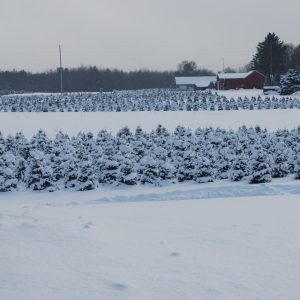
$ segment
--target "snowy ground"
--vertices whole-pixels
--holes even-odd
[[[233,98],[242,97],[242,98],[247,97],[256,97],[260,96],[264,98],[265,97],[269,97],[268,95],[264,95],[263,90],[261,89],[240,89],[238,90],[224,90],[226,91],[218,90],[212,90],[212,93],[218,93],[219,95],[223,95],[229,98]],[[21,96],[41,95],[50,95],[61,94],[59,93],[25,93],[21,94],[11,94],[6,96],[18,96],[23,95]],[[300,93],[297,92],[291,95],[293,97],[300,97]],[[280,98],[283,96],[277,95],[275,95],[276,98]],[[89,92],[89,94],[97,94],[97,92]],[[2,97],[6,97],[5,95]]]
[[[267,184],[253,185],[223,181],[206,184],[180,184],[161,187],[145,186],[98,189],[90,192],[60,191],[53,193],[16,192],[0,194],[0,300],[69,300],[128,299],[171,300],[182,299],[233,300],[300,299],[300,244],[299,227],[300,193],[299,182],[290,177]],[[192,128],[209,126],[235,129],[243,125],[252,126],[259,125],[272,131],[281,128],[291,129],[299,125],[300,110],[293,110],[168,112],[84,113],[0,113],[0,131],[5,134],[13,134],[20,130],[29,137],[42,127],[51,137],[60,130],[76,135],[79,130],[97,132],[101,129],[106,129],[114,133],[127,124],[133,131],[140,124],[147,132],[160,124],[172,130],[179,124]],[[251,96],[262,91],[224,91],[227,97]]]
[[[220,95],[221,95],[225,96],[230,99],[231,98],[238,99],[236,98],[241,97],[242,99],[245,97],[251,98],[252,97],[257,97],[259,96],[263,98],[263,99],[269,97],[273,97],[280,99],[284,97],[298,98],[300,97],[300,93],[298,92],[295,93],[291,95],[284,96],[274,93],[274,95],[264,95],[263,90],[257,89],[244,89],[246,90],[241,89],[239,90],[231,90],[219,91],[215,91]]]
[[[143,187],[98,190],[85,193],[74,192],[40,193],[27,192],[0,194],[0,284],[0,299],[10,300],[14,299],[31,300],[49,299],[53,300],[136,299],[174,300],[179,299],[220,299],[225,300],[246,299],[300,299],[299,279],[300,275],[300,248],[299,225],[300,195],[299,182],[288,178],[266,185],[250,186],[245,183],[232,184],[225,181],[208,184],[183,184],[168,186],[161,188]],[[247,197],[227,198],[233,196],[242,195]]]
[[[242,99],[245,97],[251,98],[252,97],[256,97],[260,96],[264,98],[266,96],[263,94],[263,90],[259,89],[242,89],[238,90],[227,90],[221,91],[223,90],[215,91],[220,95],[221,95],[225,96],[230,99],[231,98],[238,99],[236,98],[241,97]],[[280,97],[278,94],[277,98]]]
[[[121,128],[127,125],[134,131],[139,124],[144,130],[149,131],[156,128],[159,123],[173,131],[178,124],[194,129],[201,127],[221,127],[225,129],[236,129],[242,125],[251,126],[259,125],[272,131],[281,128],[294,129],[300,124],[300,109],[279,109],[277,110],[264,110],[216,111],[174,111],[132,112],[86,112],[28,113],[16,113],[0,112],[0,131],[4,134],[14,134],[19,131],[23,131],[26,136],[30,137],[40,129],[45,130],[50,136],[54,136],[59,130],[75,135],[80,131],[97,133],[101,129],[106,129],[111,132],[115,133]]]

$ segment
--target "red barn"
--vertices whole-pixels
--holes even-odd
[[[217,76],[218,88],[219,90],[240,89],[263,89],[265,81],[265,76],[259,72],[255,70],[247,73],[219,73]]]

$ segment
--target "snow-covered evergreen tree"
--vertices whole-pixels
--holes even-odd
[[[248,159],[245,155],[241,155],[236,158],[231,167],[229,173],[229,179],[232,181],[239,181],[241,180],[249,174],[249,157]]]
[[[195,171],[195,161],[196,155],[194,151],[188,150],[183,153],[183,155],[182,160],[176,169],[177,179],[180,182],[191,180],[193,180]]]
[[[74,156],[70,155],[66,163],[65,168],[65,173],[64,182],[65,188],[74,188],[76,187],[78,172],[77,173],[78,166],[78,162],[76,158]]]
[[[272,152],[273,156],[272,171],[272,177],[276,178],[285,177],[289,174],[288,157],[288,152],[286,148],[282,142],[278,142],[275,146],[275,148]]]
[[[125,154],[120,162],[119,171],[118,169],[117,181],[121,183],[123,183],[127,185],[133,185],[137,184],[137,176],[136,167],[131,155],[129,154]]]
[[[271,182],[272,180],[271,172],[272,172],[271,166],[270,164],[270,160],[268,156],[264,151],[260,149],[256,149],[253,154],[251,158],[251,173],[249,177],[249,183],[254,184]]]
[[[85,154],[82,158],[78,163],[77,177],[75,185],[75,188],[79,191],[83,191],[92,190],[96,188],[97,186],[97,179],[95,175],[94,169],[91,158],[89,154]]]
[[[161,146],[155,146],[152,151],[154,158],[157,163],[158,173],[159,178],[162,180],[169,180],[174,179],[175,175],[175,169],[168,156],[169,150],[167,150]]]
[[[132,136],[126,134],[126,135],[122,137],[119,134],[118,139],[119,139],[118,143],[119,143],[118,147],[117,154],[115,157],[118,162],[119,167],[117,173],[117,182],[123,183],[129,185],[135,185],[137,182],[137,177],[136,166],[135,164],[136,160],[133,154],[133,152],[130,146],[130,141],[132,141]]]
[[[196,158],[194,163],[195,165],[194,173],[193,175],[193,179],[198,183],[202,183],[213,182],[214,180],[214,169],[211,164],[210,160],[206,157],[199,153]]]
[[[27,187],[35,191],[38,190],[43,190],[47,189],[52,192],[55,188],[54,187],[53,171],[50,165],[50,162],[42,151],[37,150],[33,150],[31,153],[31,159],[27,168],[25,176],[25,180]]]
[[[4,153],[4,149],[3,145],[0,145],[0,192],[5,192],[14,190],[17,186],[18,181],[17,180],[15,172],[15,157],[11,153],[5,154]]]
[[[292,90],[293,86],[298,85],[300,85],[300,75],[297,70],[291,69],[287,72],[287,74],[282,77],[280,81],[281,90],[281,94],[286,95],[288,95],[292,93]]]
[[[139,180],[142,184],[149,183],[156,185],[160,184],[159,183],[158,171],[158,167],[156,161],[150,156],[146,156],[141,159],[141,160],[137,168],[138,176]]]
[[[298,145],[296,149],[296,158],[294,172],[295,170],[295,179],[300,179],[300,145]]]

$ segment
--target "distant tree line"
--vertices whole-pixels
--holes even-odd
[[[126,72],[121,70],[112,69],[100,69],[96,67],[80,67],[69,69],[67,68],[63,69],[63,88],[65,92],[89,91],[91,92],[95,91],[130,90],[157,88],[169,88],[174,86],[174,72],[142,70]],[[60,91],[60,87],[59,70],[52,70],[45,72],[37,73],[33,73],[22,70],[22,71],[0,71],[0,90],[2,93],[6,93],[18,91],[27,92],[56,92]]]
[[[144,70],[130,71],[126,72],[122,70],[114,69],[101,69],[93,66],[89,67],[82,66],[77,68],[63,68],[63,86],[65,92],[94,91],[131,90],[155,88],[169,88],[175,85],[174,76],[207,76],[216,75],[213,71],[203,68],[198,67],[195,61],[184,60],[178,66],[177,71],[156,71]],[[247,64],[239,69],[234,69],[229,66],[223,71],[228,72],[245,72],[255,69],[267,76],[267,84],[279,84],[281,75],[286,74],[289,69],[293,69],[300,72],[300,44],[297,46],[283,42],[276,33],[268,33],[264,40],[257,45],[256,53],[253,55],[253,59]],[[56,92],[60,91],[60,86],[59,69],[45,72],[35,73],[27,72],[23,70],[19,71],[0,71],[0,94],[12,92]]]
[[[177,72],[174,74],[177,76],[212,76],[216,74],[212,71],[205,68],[198,68],[197,63],[194,61],[183,60],[178,66]]]

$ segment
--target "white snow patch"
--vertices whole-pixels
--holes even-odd
[[[97,133],[100,129],[105,129],[111,132],[116,133],[122,127],[127,126],[134,131],[139,124],[144,130],[149,131],[157,127],[158,123],[170,130],[174,130],[178,124],[188,127],[193,130],[199,127],[220,127],[226,129],[236,129],[244,125],[249,126],[254,126],[258,125],[271,131],[281,128],[293,129],[299,125],[300,115],[300,109],[279,109],[277,110],[258,110],[220,111],[169,111],[135,112],[70,112],[34,113],[16,112],[12,113],[4,112],[0,113],[0,129],[3,134],[14,134],[20,130],[29,138],[40,129],[43,129],[48,135],[52,137],[61,130],[71,135],[75,135],[80,131]]]
[[[241,191],[246,185],[223,182],[202,185],[188,184],[158,188],[146,187],[109,191],[101,190],[84,193],[73,192],[41,193],[28,192],[4,194],[0,195],[0,238],[1,242],[0,259],[0,298],[9,300],[72,299],[86,300],[107,299],[162,299],[208,299],[212,300],[253,299],[300,299],[299,279],[300,275],[300,255],[299,218],[300,202],[299,194],[292,195],[288,186],[293,185],[299,191],[298,182],[286,179],[266,185],[280,196],[254,196],[241,198],[203,199],[187,200],[193,193],[201,198],[201,188],[206,189],[210,186],[225,191],[232,186]],[[113,203],[94,201],[111,193],[122,195],[133,193],[143,201],[142,195],[153,194],[155,189],[157,196],[161,195],[166,201],[117,202],[112,199]],[[184,201],[168,201],[167,190],[175,195],[176,190],[186,192]],[[228,194],[235,195],[233,189]]]

